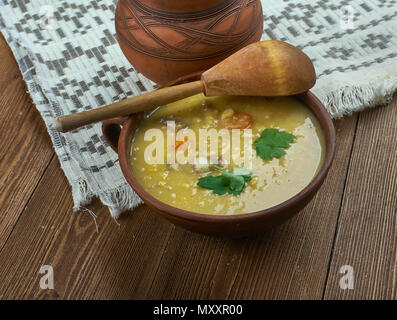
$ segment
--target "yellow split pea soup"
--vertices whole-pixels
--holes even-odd
[[[154,197],[165,203],[175,207],[202,214],[223,215],[241,214],[259,211],[277,205],[299,193],[316,175],[322,165],[325,151],[323,134],[315,117],[303,104],[293,97],[281,97],[277,98],[224,96],[218,97],[205,97],[200,94],[170,104],[156,110],[144,118],[134,136],[131,151],[131,167],[138,182]],[[174,121],[176,130],[186,128],[193,130],[196,135],[198,151],[200,129],[252,129],[252,143],[258,138],[265,129],[270,128],[293,134],[295,138],[281,157],[268,160],[260,158],[253,143],[244,147],[244,134],[241,134],[241,156],[247,150],[252,152],[251,177],[240,194],[216,194],[211,190],[203,188],[197,185],[199,178],[220,175],[221,173],[208,164],[210,158],[201,160],[196,163],[172,164],[167,163],[167,138],[167,121]],[[150,129],[160,129],[164,134],[164,163],[156,164],[149,164],[145,155],[145,149],[156,141],[154,137],[149,141],[145,141],[145,133]],[[229,162],[219,157],[217,165],[229,171],[242,166],[230,157]],[[176,142],[173,136],[175,149],[184,145],[186,140]]]

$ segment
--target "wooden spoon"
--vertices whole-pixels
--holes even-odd
[[[158,106],[179,100],[195,94],[203,92],[207,96],[231,95],[266,96],[285,96],[297,94],[307,91],[315,84],[316,78],[314,67],[309,57],[296,47],[281,41],[269,40],[254,43],[245,47],[227,58],[202,74],[201,80],[156,90],[103,107],[69,115],[59,117],[51,127],[61,132],[66,132],[88,124],[114,117],[121,116],[152,109]]]

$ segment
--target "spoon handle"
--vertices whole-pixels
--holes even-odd
[[[56,121],[52,124],[52,128],[62,132],[67,132],[88,124],[119,116],[125,116],[131,114],[152,109],[165,104],[169,103],[203,92],[204,88],[201,80],[183,84],[156,90],[133,97],[125,99],[107,106],[102,107],[78,113],[58,117]]]

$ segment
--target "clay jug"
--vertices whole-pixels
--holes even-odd
[[[119,0],[117,7],[115,21],[117,38],[123,52],[134,68],[153,81],[161,85],[180,77],[194,72],[206,70],[241,48],[260,39],[263,26],[263,18],[260,0]]]

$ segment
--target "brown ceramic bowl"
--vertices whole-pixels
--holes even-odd
[[[278,225],[284,222],[302,210],[320,188],[329,170],[334,156],[335,142],[335,131],[333,123],[328,113],[320,101],[310,92],[295,96],[309,108],[318,120],[324,134],[326,150],[324,162],[316,177],[306,187],[293,197],[275,206],[260,211],[244,214],[225,216],[200,214],[180,209],[164,203],[150,195],[135,178],[130,167],[130,156],[131,144],[134,133],[142,118],[142,114],[133,114],[128,117],[111,119],[103,122],[102,129],[106,140],[118,154],[122,171],[129,184],[148,206],[172,223],[193,231],[236,237],[246,236],[258,233]],[[177,84],[198,78],[198,73],[175,81],[169,85]]]

